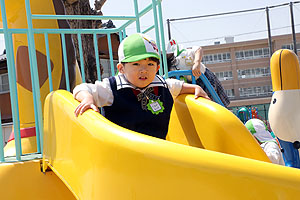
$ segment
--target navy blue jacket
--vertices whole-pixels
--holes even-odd
[[[142,96],[141,92],[132,88],[124,88],[117,90],[117,86],[115,77],[110,77],[109,80],[113,94],[114,100],[112,105],[103,107],[104,111],[104,116],[111,121],[125,128],[141,133],[163,139],[167,136],[170,115],[173,104],[173,99],[170,92],[168,88],[162,86],[154,87],[150,97],[158,97],[161,102],[163,103],[164,111],[158,114],[153,114],[150,110],[144,108],[147,103],[141,101],[139,101],[137,96]],[[143,103],[145,105],[143,110]]]

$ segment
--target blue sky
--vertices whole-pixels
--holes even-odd
[[[233,36],[235,41],[241,41],[264,38],[267,38],[267,31],[265,10],[262,11],[224,16],[220,17],[206,18],[171,22],[171,30],[172,38],[175,38],[179,43],[183,43],[185,46],[202,45],[210,45],[217,41],[224,42],[224,36]],[[185,17],[197,16],[250,9],[261,8],[291,2],[286,0],[229,0],[225,1],[215,0],[204,1],[198,0],[162,0],[162,5],[166,40],[167,34],[166,19],[174,19]],[[276,8],[270,10],[270,18],[272,35],[286,34],[291,33],[290,22],[289,6]],[[133,4],[133,0],[122,0],[121,4],[119,0],[107,0],[102,9],[103,15],[134,15]],[[147,15],[141,19],[142,31],[152,24],[152,15]],[[300,4],[294,4],[295,24],[300,24]],[[138,0],[140,10],[150,3],[152,0]],[[135,32],[135,26],[130,26],[127,31],[128,34]],[[117,26],[125,22],[115,21],[113,23]],[[147,34],[154,38],[154,33],[152,31]],[[299,27],[296,25],[296,32],[299,32]],[[95,0],[90,0],[92,6]]]

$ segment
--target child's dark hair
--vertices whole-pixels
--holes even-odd
[[[160,64],[160,60],[157,58],[153,57],[149,57],[149,60],[156,62],[158,66]],[[127,63],[128,62],[121,62],[122,65],[123,63],[123,65]]]
[[[176,56],[175,58],[174,53],[173,53],[168,56],[167,57],[167,61],[168,71],[172,71],[172,70],[176,69]]]

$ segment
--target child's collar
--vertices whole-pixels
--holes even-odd
[[[163,78],[161,76],[157,75],[155,77],[153,81],[146,87],[142,89],[135,86],[130,83],[126,78],[124,74],[119,73],[119,74],[115,76],[117,86],[117,90],[125,88],[132,88],[136,90],[141,90],[139,91],[144,92],[147,88],[152,87],[159,87],[157,86],[166,87],[167,89],[167,84]]]

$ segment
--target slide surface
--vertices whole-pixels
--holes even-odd
[[[271,164],[259,145],[242,124],[231,112],[219,105],[204,99],[194,100],[192,95],[188,96],[183,95],[176,99],[172,113],[167,141],[147,136],[119,127],[93,111],[88,111],[78,118],[74,117],[74,111],[78,103],[73,98],[71,94],[65,91],[57,91],[49,94],[45,102],[44,117],[45,124],[44,138],[43,160],[34,160],[21,162],[0,164],[0,182],[1,198],[6,199],[107,199],[111,200],[116,199],[229,199],[298,199],[300,194],[300,175],[297,169]],[[21,128],[30,128],[35,126],[34,120],[32,96],[28,55],[28,42],[25,34],[13,34]],[[53,79],[53,89],[66,88],[63,66],[61,43],[60,35],[52,34],[48,36],[51,59],[51,72]],[[45,61],[46,50],[44,36],[40,34],[35,34],[35,41],[40,82],[41,99],[43,103],[49,90],[49,81]],[[27,28],[24,0],[10,1],[6,0],[6,5],[9,28]],[[30,0],[33,14],[63,14],[61,0],[46,0],[41,4],[40,0]],[[73,62],[75,54],[71,44],[67,43],[70,72],[70,88],[80,81],[78,75],[78,66]],[[34,28],[67,28],[63,22],[34,20]],[[35,140],[22,138],[23,153],[36,152],[31,149]],[[70,42],[70,38],[65,39]]]
[[[57,91],[48,95],[45,105],[45,125],[43,163],[43,169],[50,168],[69,188],[78,199],[197,199],[201,198],[206,199],[297,199],[300,192],[300,177],[299,170],[269,163],[267,158],[260,150],[259,146],[249,133],[239,130],[239,119],[235,122],[230,119],[233,114],[229,111],[221,110],[218,117],[207,114],[203,117],[199,110],[207,113],[207,108],[217,112],[222,106],[204,99],[194,100],[192,95],[184,95],[176,99],[172,115],[172,121],[175,114],[180,119],[182,114],[187,122],[193,120],[193,126],[196,131],[191,134],[198,134],[198,142],[192,142],[192,136],[185,132],[188,142],[196,146],[201,144],[203,148],[197,148],[155,138],[134,132],[115,125],[94,111],[88,111],[76,118],[74,114],[75,107],[79,104],[73,98],[71,94],[65,91]],[[242,151],[240,156],[231,155],[240,152],[236,139],[244,138],[246,142],[243,146],[250,151],[248,155]],[[216,130],[209,132],[202,123],[208,126],[215,125]],[[179,111],[178,107],[186,101],[186,110]],[[211,125],[208,122],[211,118],[221,118],[219,122],[213,121]],[[216,123],[228,123],[229,119],[233,125],[219,125]],[[224,140],[231,140],[232,147]],[[203,118],[208,119],[197,125]],[[168,139],[172,140],[171,132]],[[220,128],[224,126],[224,131]],[[206,136],[213,133],[210,137]],[[217,137],[221,138],[221,142]],[[252,152],[256,152],[255,156]]]
[[[1,199],[6,200],[22,200],[26,199],[31,200],[74,200],[76,199],[70,191],[65,185],[54,173],[50,171],[46,173],[41,173],[41,160],[33,160],[29,161],[20,162],[12,163],[0,163],[0,177]]]

